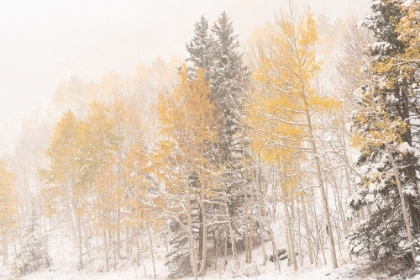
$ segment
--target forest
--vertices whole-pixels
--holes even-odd
[[[25,118],[14,151],[0,160],[0,279],[76,279],[153,279],[248,279],[304,279],[305,274],[312,279],[350,279],[405,277],[420,277],[420,183],[420,0],[373,0],[369,17],[332,20],[325,16],[315,16],[309,7],[300,10],[290,2],[288,8],[276,10],[275,20],[255,29],[246,41],[240,44],[233,20],[223,11],[214,23],[201,16],[192,27],[194,35],[185,45],[189,57],[166,61],[158,57],[151,65],[140,63],[131,76],[106,71],[98,81],[86,81],[75,75],[57,84],[46,117]]]

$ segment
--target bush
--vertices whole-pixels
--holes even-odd
[[[25,275],[43,268],[49,267],[51,263],[49,257],[47,243],[47,239],[45,235],[41,235],[40,233],[36,215],[34,212],[28,226],[25,228],[24,235],[22,239],[22,251],[17,256],[14,265],[14,269],[19,276]]]

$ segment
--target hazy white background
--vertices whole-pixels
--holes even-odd
[[[172,55],[185,56],[185,43],[193,37],[194,24],[204,14],[211,24],[225,10],[233,21],[235,30],[240,36],[240,41],[245,41],[253,28],[262,26],[265,22],[273,18],[274,12],[287,4],[288,0],[119,0],[0,0],[0,153],[7,153],[12,147],[12,141],[18,132],[21,119],[44,111],[59,81],[72,75],[77,75],[86,81],[95,81],[103,74],[111,70],[121,74],[133,73],[137,64],[141,61],[149,63],[158,56],[168,61]],[[350,13],[363,15],[369,6],[371,0],[300,0],[295,2],[298,7],[308,3],[315,15],[324,14],[332,18],[344,17]]]

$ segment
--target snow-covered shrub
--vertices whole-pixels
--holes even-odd
[[[17,256],[14,265],[15,271],[20,275],[25,275],[43,268],[50,266],[50,258],[48,253],[47,240],[46,236],[40,234],[39,225],[38,227],[37,218],[35,214],[33,214],[30,220],[29,224],[26,228],[22,240],[22,250]]]
[[[260,274],[256,263],[247,263],[240,269],[239,276],[251,278],[255,278],[256,277]]]
[[[172,279],[177,279],[187,275],[192,275],[192,270],[190,258],[190,253],[188,245],[188,238],[184,230],[182,229],[180,224],[174,221],[170,221],[168,226],[168,232],[169,250],[166,256],[167,260],[166,264],[168,267],[170,272],[168,277]]]

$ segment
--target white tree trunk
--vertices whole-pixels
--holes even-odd
[[[328,200],[324,186],[321,169],[319,156],[317,153],[317,149],[314,137],[310,115],[310,113],[307,109],[306,114],[309,134],[311,147],[312,149],[312,153],[314,157],[317,178],[323,206],[325,222],[326,223],[330,249],[332,265],[333,269],[338,268],[338,264],[337,260],[333,234],[331,220],[328,203]],[[305,107],[308,108],[308,106]]]
[[[288,247],[288,251],[289,261],[293,262],[293,267],[296,272],[298,268],[297,266],[295,250],[294,242],[292,234],[291,221],[287,203],[287,197],[286,190],[282,187],[283,193],[283,199],[284,211],[286,223],[286,228]]]
[[[103,238],[104,250],[105,266],[105,272],[108,272],[109,270],[109,259],[108,252],[107,241],[107,237],[106,230],[104,230],[103,233]]]
[[[303,213],[304,221],[306,237],[307,237],[307,244],[309,256],[310,264],[312,265],[314,262],[313,255],[312,240],[309,227],[308,221],[306,207],[302,197],[301,202]]]
[[[407,208],[404,195],[402,189],[402,187],[398,171],[393,157],[391,151],[390,151],[388,146],[386,144],[386,149],[393,168],[393,171],[396,181],[401,202],[402,209],[404,221],[406,225],[407,232],[411,250],[413,258],[414,264],[416,264],[416,252],[413,243],[413,239],[412,232],[409,219],[408,217]]]
[[[200,201],[201,214],[202,216],[202,220],[203,226],[202,224],[203,230],[203,234],[202,238],[203,246],[202,250],[201,263],[200,270],[198,273],[198,275],[203,275],[205,271],[207,260],[207,242],[208,238],[207,225],[207,219],[205,211],[204,198]]]
[[[149,221],[146,221],[146,225],[148,233],[149,239],[149,243],[150,253],[152,261],[153,270],[154,274],[154,278],[156,278],[156,271],[154,255],[153,250],[153,243],[151,234],[150,229],[148,222]]]

